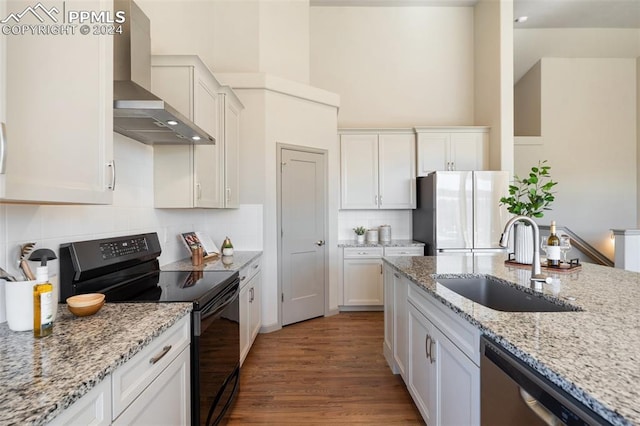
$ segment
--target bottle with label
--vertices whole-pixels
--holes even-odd
[[[36,283],[33,288],[34,318],[34,328],[33,326],[34,337],[44,337],[52,334],[53,326],[53,304],[58,302],[53,300],[53,286],[48,279],[48,266],[41,266],[37,268],[36,279]]]
[[[561,254],[560,245],[560,240],[556,233],[556,222],[552,220],[550,227],[550,234],[547,240],[547,265],[553,267],[560,267],[560,258]]]

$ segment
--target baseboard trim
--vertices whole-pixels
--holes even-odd
[[[339,309],[340,312],[359,311],[383,311],[385,307],[381,306],[340,306]]]
[[[260,328],[259,333],[263,334],[264,333],[269,333],[280,330],[282,329],[281,325],[277,323],[273,323],[275,324],[266,325],[262,325]]]

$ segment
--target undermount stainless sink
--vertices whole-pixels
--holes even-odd
[[[479,304],[495,310],[513,312],[553,312],[576,311],[582,310],[581,308],[567,304],[561,304],[561,301],[555,302],[540,296],[520,290],[508,284],[489,276],[482,276],[482,277],[448,278],[436,278],[436,282],[456,293]]]

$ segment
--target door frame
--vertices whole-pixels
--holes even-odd
[[[282,201],[281,187],[282,181],[282,150],[289,150],[308,153],[321,154],[324,160],[325,187],[323,197],[325,206],[323,215],[325,248],[324,253],[324,268],[325,272],[324,281],[324,316],[327,316],[330,311],[329,306],[330,301],[329,296],[329,277],[330,279],[328,246],[327,244],[329,232],[328,226],[329,222],[329,203],[328,188],[329,184],[328,165],[328,150],[284,143],[276,141],[276,207],[277,221],[276,225],[277,243],[277,272],[278,316],[278,321],[281,328],[282,326],[282,296],[283,292],[282,283],[282,261],[283,257],[282,248],[282,209],[281,205]]]

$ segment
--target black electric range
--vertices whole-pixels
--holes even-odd
[[[60,246],[60,303],[75,294],[94,293],[104,293],[107,302],[189,302],[193,304],[191,327],[191,416],[193,425],[215,425],[223,423],[227,418],[239,388],[239,280],[237,271],[161,271],[158,260],[161,250],[157,233],[148,233],[120,237],[65,243]]]

